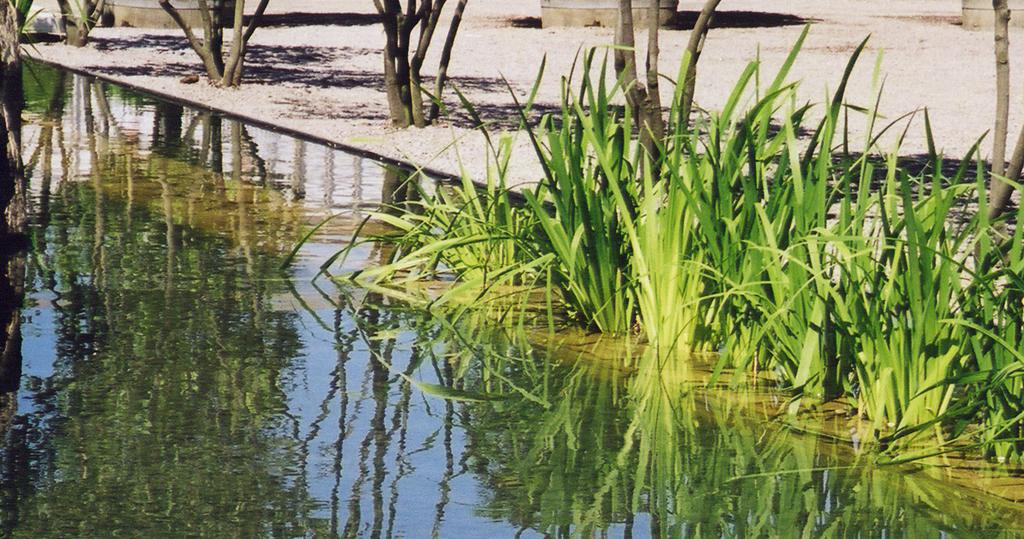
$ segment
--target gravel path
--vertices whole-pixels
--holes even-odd
[[[451,173],[464,169],[479,179],[487,167],[483,138],[455,118],[451,123],[424,129],[396,130],[389,128],[381,74],[383,33],[371,19],[372,3],[368,0],[272,0],[268,27],[258,30],[252,42],[248,78],[240,90],[217,89],[203,82],[189,85],[178,82],[184,74],[201,73],[200,63],[178,32],[125,28],[94,29],[92,44],[80,49],[59,45],[40,45],[28,50],[28,54],[241,115],[268,121],[312,135]],[[867,52],[854,75],[849,94],[850,102],[868,106],[872,100],[874,63],[880,56],[885,88],[882,110],[890,118],[927,106],[938,142],[949,157],[960,157],[990,128],[994,113],[994,70],[989,32],[968,32],[959,26],[959,0],[723,0],[720,27],[711,31],[702,62],[696,101],[708,110],[720,107],[746,64],[760,54],[767,77],[774,72],[807,22],[813,23],[810,35],[790,79],[800,81],[799,100],[821,103],[836,85],[851,52],[864,37],[872,35]],[[455,82],[488,117],[502,125],[509,125],[513,104],[502,81],[504,76],[521,95],[529,90],[543,57],[548,66],[537,104],[551,107],[557,102],[560,77],[568,72],[579,49],[610,44],[613,33],[607,29],[540,29],[538,0],[475,0],[470,3],[450,72]],[[516,181],[535,181],[540,171],[522,133],[516,136],[513,176]],[[684,28],[664,31],[662,71],[675,73],[689,34]],[[1024,68],[1024,33],[1012,32],[1014,83],[1019,89]],[[919,117],[900,151],[906,155],[925,152],[923,122]],[[1024,118],[1024,102],[1017,91],[1010,131],[1015,133]],[[696,2],[689,0],[683,8],[694,9]]]

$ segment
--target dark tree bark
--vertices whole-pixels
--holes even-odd
[[[20,310],[24,295],[25,261],[24,255],[27,214],[26,199],[20,149],[22,94],[17,16],[13,4],[7,1],[0,1],[0,101],[0,143],[4,144],[0,156],[0,430],[5,429],[16,410],[15,394],[20,380],[21,362]]]
[[[25,261],[24,254],[0,252],[0,435],[3,431],[16,410],[16,402],[15,395],[20,383],[22,359],[22,347],[20,311],[24,299]]]
[[[232,39],[225,56],[222,23],[223,0],[213,0],[213,6],[206,0],[198,0],[200,17],[202,22],[203,39],[200,39],[169,0],[157,0],[161,7],[184,33],[187,40],[202,62],[209,79],[214,85],[224,87],[238,87],[241,83],[245,59],[249,41],[260,23],[270,0],[260,0],[248,26],[244,25],[244,10],[245,0],[235,0],[232,22]]]
[[[451,59],[453,48],[468,0],[459,0],[449,24],[439,63],[437,80],[429,109],[424,96],[430,94],[423,88],[422,69],[429,49],[433,43],[447,0],[373,0],[381,19],[386,38],[384,53],[384,75],[390,115],[394,125],[402,128],[412,126],[423,127],[435,121],[440,112],[440,107],[437,103],[443,93],[447,80],[447,72]],[[418,28],[415,50],[412,46],[413,36]]]
[[[2,1],[0,7],[0,100],[0,142],[3,146],[0,156],[0,223],[0,242],[8,246],[12,245],[12,238],[22,235],[24,231],[25,209],[25,189],[22,173],[21,146],[21,122],[22,92],[21,69],[17,17],[12,2]]]

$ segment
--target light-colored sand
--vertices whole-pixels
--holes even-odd
[[[456,174],[461,162],[477,179],[483,176],[485,154],[483,139],[472,130],[446,125],[425,129],[395,130],[389,128],[381,75],[383,35],[381,28],[338,13],[372,13],[370,0],[272,0],[270,14],[320,13],[321,26],[275,26],[259,29],[253,38],[248,79],[240,90],[217,89],[204,82],[187,86],[178,81],[184,74],[201,72],[200,63],[177,32],[122,28],[94,30],[94,43],[83,49],[43,44],[27,52],[47,60],[86,70],[240,115],[269,121],[316,136]],[[800,18],[814,22],[809,38],[790,78],[800,83],[800,101],[823,102],[828,88],[835,88],[852,49],[868,35],[872,36],[867,53],[854,74],[848,101],[860,105],[871,105],[873,65],[881,53],[885,85],[882,109],[890,117],[927,106],[939,145],[951,156],[962,156],[993,122],[994,66],[990,33],[966,31],[958,25],[959,0],[904,1],[896,0],[724,0],[720,21],[744,22],[736,11],[766,12],[770,15],[744,18],[769,22],[794,19],[783,26],[719,28],[711,32],[702,62],[697,99],[708,110],[720,107],[746,64],[760,54],[766,73],[772,75],[801,31]],[[545,55],[548,67],[538,104],[554,105],[558,99],[559,77],[568,72],[579,49],[610,44],[613,34],[607,29],[541,29],[536,26],[540,12],[539,1],[473,0],[470,4],[451,70],[455,82],[490,119],[510,119],[512,102],[500,78],[505,76],[519,93],[526,94]],[[689,33],[683,30],[668,30],[663,35],[663,72],[675,73]],[[540,174],[524,136],[519,135],[513,175],[519,182],[535,179]],[[1024,33],[1013,33],[1014,87],[1024,86]],[[921,120],[916,122],[901,152],[922,153],[926,147]],[[1017,130],[1024,116],[1024,100],[1017,91],[1010,130]],[[458,155],[448,148],[458,140]],[[696,9],[692,0],[683,8]]]

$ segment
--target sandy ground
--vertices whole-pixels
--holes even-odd
[[[373,11],[370,0],[272,0],[268,26],[257,31],[252,42],[247,79],[241,89],[217,89],[204,82],[188,85],[178,82],[184,74],[201,73],[201,65],[178,32],[123,28],[97,28],[90,45],[80,49],[59,45],[40,45],[28,50],[30,55],[103,75],[242,116],[271,122],[315,136],[451,173],[464,168],[477,179],[484,177],[486,154],[482,137],[456,119],[428,129],[391,130],[381,77],[383,31],[365,16]],[[799,100],[821,103],[838,82],[849,56],[860,41],[871,35],[867,52],[853,76],[848,101],[867,106],[873,102],[875,60],[880,58],[884,85],[883,111],[889,118],[927,106],[938,143],[949,157],[960,157],[990,128],[994,115],[994,72],[991,33],[966,31],[958,25],[960,0],[723,0],[718,27],[710,33],[702,63],[697,94],[698,105],[708,109],[720,108],[746,64],[760,55],[766,77],[773,76],[806,23],[812,23],[811,33],[790,78],[800,82]],[[513,115],[512,101],[501,79],[505,77],[519,94],[526,95],[545,56],[548,67],[537,103],[543,107],[557,104],[560,77],[568,73],[580,48],[605,46],[613,40],[609,29],[541,29],[539,0],[476,0],[470,3],[450,71],[456,83],[488,118],[507,126]],[[540,173],[524,135],[516,135],[513,180],[534,181]],[[663,72],[675,73],[690,32],[678,29],[663,32]],[[926,151],[922,119],[912,126],[900,153],[915,154]],[[1014,32],[1012,56],[1016,87],[1024,70],[1024,33]],[[1024,99],[1013,103],[1011,133],[1024,121]],[[696,9],[695,1],[689,0],[682,9]],[[853,134],[861,139],[854,121]]]

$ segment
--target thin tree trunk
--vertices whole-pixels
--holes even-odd
[[[635,38],[632,5],[632,0],[618,0],[618,17],[615,40],[617,46],[614,53],[614,58],[616,71],[623,80],[623,84],[626,89],[626,96],[630,106],[635,109],[637,74],[635,62]]]
[[[400,19],[401,7],[396,0],[387,0],[386,5],[382,5],[379,0],[374,0],[385,30],[386,42],[384,52],[384,68],[385,88],[388,98],[389,109],[392,122],[396,127],[408,127],[408,119],[402,97],[401,83],[398,72],[399,50]]]
[[[223,34],[224,22],[223,18],[224,4],[224,0],[213,0],[212,5],[212,11],[208,16],[204,17],[203,24],[206,31],[208,46],[219,73],[223,73],[225,68],[223,57]],[[206,11],[201,4],[200,12],[202,17]],[[207,25],[207,18],[209,22]]]
[[[229,58],[224,67],[223,76],[221,84],[226,87],[236,86],[236,74],[241,68],[243,60],[243,43],[244,31],[243,27],[244,7],[244,0],[235,0],[235,6],[232,33],[232,41]]]
[[[401,128],[408,127],[408,121],[401,94],[401,89],[396,66],[396,58],[397,54],[394,47],[389,43],[385,50],[384,75],[386,92],[388,97],[389,110],[392,122],[395,126]]]
[[[664,132],[664,124],[660,104],[660,96],[655,97],[651,94],[658,89],[658,69],[657,62],[659,54],[658,40],[659,36],[658,19],[654,18],[648,32],[649,48],[647,60],[646,86],[639,81],[636,63],[635,26],[634,22],[632,0],[619,0],[619,15],[616,36],[615,64],[616,70],[624,85],[627,104],[633,112],[641,144],[653,160],[657,158],[659,142]],[[657,0],[652,1],[650,13],[657,18],[659,6]],[[653,92],[650,86],[652,79],[654,83]],[[649,50],[653,41],[654,47],[653,51]]]
[[[451,58],[454,45],[461,23],[468,0],[459,0],[450,25],[442,51],[435,88],[435,99],[431,107],[429,118],[431,123],[437,119],[440,113],[441,102],[445,86],[447,82],[447,73]]]
[[[432,122],[439,114],[440,106],[437,102],[446,84],[448,66],[451,60],[452,49],[463,15],[468,0],[459,0],[450,25],[439,65],[434,104],[428,109],[425,104],[424,94],[429,94],[423,87],[422,68],[433,40],[447,0],[406,0],[404,6],[400,0],[372,0],[381,18],[387,40],[384,52],[384,73],[385,85],[392,122],[396,127],[425,126]],[[418,37],[414,45],[412,35],[419,26]]]
[[[645,117],[645,122],[652,140],[647,145],[649,153],[653,158],[657,149],[657,144],[664,139],[665,125],[662,110],[659,75],[660,35],[660,0],[650,0],[648,20],[649,24],[648,33],[648,49],[646,70],[647,74],[647,97]]]
[[[24,233],[25,207],[25,188],[22,176],[21,143],[21,124],[22,88],[18,25],[16,13],[12,2],[0,1],[0,44],[0,107],[0,198],[0,243],[12,244],[9,238]]]
[[[248,52],[248,43],[261,22],[264,14],[269,4],[269,0],[261,0],[250,19],[249,25],[246,27],[241,43],[241,47],[238,53],[239,59],[237,67],[234,72],[233,78],[231,82],[231,87],[236,87],[240,86],[245,67],[245,58]]]
[[[993,0],[994,18],[994,38],[997,82],[996,99],[996,112],[995,127],[993,135],[992,176],[1002,176],[1005,171],[1005,158],[1007,139],[1010,90],[1009,43],[1008,29],[1009,21],[1009,12],[1007,0]]]
[[[0,257],[0,429],[6,428],[18,404],[12,393],[17,390],[21,371],[21,328],[20,311],[24,296],[25,257],[22,251],[26,248],[27,204],[21,157],[21,130],[22,86],[17,15],[12,2],[0,0],[0,145]]]
[[[247,27],[243,41],[246,43],[249,41],[261,22],[264,14],[269,4],[269,0],[261,0],[250,19],[249,27]]]
[[[410,86],[411,108],[414,126],[425,127],[428,119],[425,113],[421,72],[423,64],[433,38],[436,28],[444,7],[446,0],[430,0],[423,0],[417,17],[420,22],[420,33],[416,51],[411,58],[410,73]]]
[[[990,187],[990,198],[989,217],[993,219],[998,217],[1010,209],[1011,205],[1011,200],[1014,190],[1013,186],[1000,180]],[[1024,169],[1024,126],[1018,136],[1014,152],[1006,171],[1005,177],[1013,181],[1018,181]]]
[[[1005,154],[1007,142],[1009,102],[1010,96],[1009,38],[1008,28],[1010,15],[1007,0],[993,0],[996,68],[997,77],[996,116],[992,162],[992,172],[989,183],[989,202],[988,217],[992,219],[998,218],[1010,208],[1013,186],[999,178],[1004,177],[1012,181],[1018,180],[1024,167],[1024,128],[1020,134],[1008,167],[1004,169]]]
[[[691,32],[686,51],[688,62],[687,75],[682,100],[682,121],[686,121],[692,112],[697,76],[697,68],[702,51],[716,11],[722,0],[706,0],[696,23]]]
[[[410,86],[409,90],[411,119],[411,125],[418,127],[425,127],[427,123],[424,113],[424,107],[421,88],[422,82],[418,68],[410,68]]]
[[[396,80],[398,87],[403,115],[401,126],[406,127],[413,125],[411,76],[410,55],[410,45],[412,32],[416,23],[416,13],[414,0],[409,0],[406,14],[400,16],[399,31],[395,53]]]
[[[209,36],[206,40],[200,40],[178,11],[170,4],[170,0],[158,0],[158,4],[172,19],[175,23],[184,33],[187,40],[194,51],[200,58],[211,81],[217,83],[223,78],[223,59],[214,54],[211,44],[212,40]],[[210,36],[211,23],[208,5],[205,0],[199,0],[200,12],[204,26],[204,35]]]
[[[190,45],[202,61],[210,80],[216,85],[226,87],[236,87],[240,85],[245,66],[245,57],[248,51],[248,43],[260,23],[270,0],[261,0],[247,26],[244,23],[244,0],[235,0],[232,23],[232,41],[225,60],[223,37],[223,13],[224,0],[212,0],[212,4],[206,0],[198,0],[200,15],[203,27],[203,39],[199,39],[177,10],[170,4],[170,0],[158,0],[158,3],[184,33]]]

